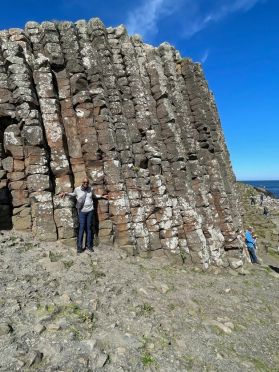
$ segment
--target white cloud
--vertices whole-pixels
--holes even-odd
[[[262,3],[267,0],[217,0],[209,7],[204,11],[203,6],[204,0],[197,0],[195,3],[195,7],[191,7],[192,1],[188,1],[188,15],[186,20],[183,34],[188,38],[207,27],[212,23],[220,21],[224,19],[231,14],[238,12],[246,12],[253,8],[257,3]]]
[[[129,11],[127,19],[125,23],[130,34],[139,33],[144,36],[150,36],[158,33],[159,23],[172,15],[175,17],[174,19],[177,29],[173,32],[182,33],[184,37],[189,38],[198,32],[207,27],[212,23],[217,22],[236,12],[247,12],[258,3],[262,3],[268,0],[143,0],[139,6]]]
[[[128,14],[128,18],[126,22],[127,28],[130,34],[140,33],[142,36],[146,36],[148,34],[153,34],[158,31],[157,26],[158,22],[164,18],[176,12],[182,2],[181,0],[144,0],[140,6],[132,10]]]
[[[209,56],[209,49],[205,50],[205,51],[200,59],[200,62],[203,64],[206,62]]]

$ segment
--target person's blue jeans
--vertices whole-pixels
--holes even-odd
[[[93,247],[93,238],[92,229],[93,215],[94,211],[93,210],[89,212],[80,212],[79,215],[79,227],[77,243],[77,249],[80,250],[83,248],[83,238],[85,232],[86,234],[86,247],[90,249],[94,248]]]
[[[256,254],[256,251],[254,247],[248,247],[247,246],[248,250],[251,260],[252,263],[257,263],[258,261]]]

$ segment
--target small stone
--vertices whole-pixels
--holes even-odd
[[[33,330],[35,330],[33,331],[39,334],[43,333],[42,332],[46,330],[46,327],[45,326],[41,324],[37,324],[37,326],[36,324]]]
[[[61,326],[58,324],[55,323],[51,323],[47,325],[47,330],[50,331],[57,331],[61,329]]]
[[[275,272],[269,272],[269,275],[273,277],[274,278],[279,279],[279,274]]]
[[[43,353],[42,353],[39,351],[32,351],[29,356],[27,366],[30,367],[34,367],[36,366],[42,361],[43,357]]]
[[[166,294],[170,289],[167,284],[162,283],[161,286],[161,290],[162,294]]]
[[[127,252],[123,251],[120,251],[119,255],[120,257],[120,259],[126,259],[128,256]]]
[[[96,361],[96,368],[102,368],[106,363],[109,359],[109,355],[108,354],[102,353],[103,354],[99,354]]]
[[[232,329],[234,329],[235,328],[233,323],[231,322],[225,322],[224,325],[229,328]]]
[[[231,268],[236,269],[237,269],[243,266],[243,261],[241,260],[229,259],[229,261]]]
[[[0,336],[1,336],[11,333],[13,330],[12,326],[10,324],[6,323],[0,323]]]
[[[17,369],[15,370],[22,370],[23,366],[24,368],[25,362],[24,361],[17,359],[16,364]]]
[[[222,323],[218,321],[214,320],[209,320],[202,323],[206,326],[215,327],[226,334],[231,334],[232,332],[231,328],[230,328]]]
[[[239,274],[240,275],[250,275],[250,271],[243,268],[242,267],[241,271],[239,271],[237,275]]]

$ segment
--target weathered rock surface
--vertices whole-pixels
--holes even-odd
[[[20,230],[31,229],[36,237],[44,240],[71,239],[75,236],[75,212],[73,200],[63,201],[57,196],[60,191],[71,191],[87,174],[97,194],[108,193],[109,202],[103,200],[98,203],[98,233],[102,242],[114,242],[130,251],[139,252],[162,250],[190,255],[192,262],[208,267],[211,263],[222,266],[225,250],[240,250],[243,244],[240,238],[241,218],[234,177],[213,96],[209,90],[200,65],[181,57],[173,47],[165,43],[156,48],[145,44],[136,36],[129,37],[123,25],[116,28],[105,28],[101,21],[95,18],[87,22],[28,22],[24,29],[11,29],[0,32],[0,219],[1,227],[13,226]]]
[[[139,256],[129,256],[123,251],[103,245],[98,246],[93,254],[86,253],[76,256],[74,248],[64,248],[60,242],[38,244],[31,235],[20,237],[11,233],[0,236],[0,354],[0,371],[77,371],[81,372],[96,371],[112,372],[119,371],[231,371],[278,371],[279,314],[278,279],[279,275],[262,266],[247,264],[246,275],[239,275],[236,270],[228,271],[213,267],[206,272],[173,262],[164,256],[153,259],[145,259]]]

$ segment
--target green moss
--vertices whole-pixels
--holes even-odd
[[[91,313],[87,312],[87,311],[82,309],[76,304],[69,304],[61,307],[58,309],[60,310],[58,316],[61,317],[76,317],[83,322],[92,322],[94,317],[95,316]]]
[[[81,321],[82,322],[93,322],[94,314],[80,308],[77,304],[71,304],[73,303],[65,305],[59,306],[58,306],[46,304],[47,305],[40,305],[37,307],[37,311],[42,315],[47,314],[52,314],[54,319],[57,319],[62,317],[69,318],[75,318]]]
[[[261,360],[257,358],[250,358],[250,360],[249,361],[253,363],[255,367],[256,371],[263,372],[269,372],[273,370],[271,369]]]
[[[144,366],[148,366],[156,362],[155,358],[149,353],[144,353],[142,356],[142,362]]]
[[[51,262],[56,262],[60,260],[63,256],[64,255],[57,253],[53,253],[51,250],[49,253],[49,258]]]
[[[96,268],[96,265],[93,264],[93,262],[91,262],[92,275],[96,278],[94,279],[103,278],[101,277],[106,277],[106,274],[105,273],[101,271]]]
[[[75,263],[72,261],[63,261],[64,266],[67,270],[68,269]]]
[[[69,332],[74,334],[75,339],[80,340],[84,339],[83,338],[81,331],[75,327],[71,326],[73,327],[69,327],[68,330]]]
[[[94,271],[94,274],[95,278],[99,278],[106,277],[106,274],[103,272],[99,271],[95,270],[97,271]]]
[[[100,241],[99,237],[95,234],[94,237],[94,247],[95,247],[99,246],[100,242]]]
[[[247,354],[243,355],[244,354],[239,354],[236,350],[235,346],[234,345],[230,345],[230,346],[225,347],[227,354],[232,354],[236,356],[239,359],[244,362],[248,362],[253,364],[255,368],[255,371],[262,372],[274,371],[274,372],[279,370],[268,367],[265,362],[258,358],[252,357],[251,356]],[[223,344],[219,346],[219,350],[220,348],[222,351],[223,345]]]
[[[180,256],[182,260],[183,264],[186,263],[187,259],[191,256],[184,250],[186,249],[181,249],[181,247],[179,251],[180,255]]]
[[[45,305],[39,304],[37,307],[37,312],[39,312],[41,314],[52,314],[58,310],[58,309],[55,305],[49,304],[43,304]]]
[[[168,307],[171,311],[175,309],[176,307],[177,306],[173,303],[169,303],[171,304],[168,304]]]
[[[29,242],[27,243],[26,243],[22,246],[21,250],[25,252],[26,252],[34,248],[35,246],[33,243]]]
[[[190,355],[183,355],[182,358],[183,361],[186,362],[187,368],[192,369],[193,367],[194,361],[194,357]]]
[[[277,251],[273,250],[269,250],[268,253],[270,255],[273,257],[278,258],[279,260],[279,255]]]
[[[224,331],[222,331],[219,327],[215,325],[211,325],[211,328],[214,333],[219,336],[221,336],[225,334]]]
[[[142,304],[144,305],[139,305],[137,308],[137,315],[140,316],[147,316],[151,314],[154,310],[154,309],[150,304],[146,303]]]

